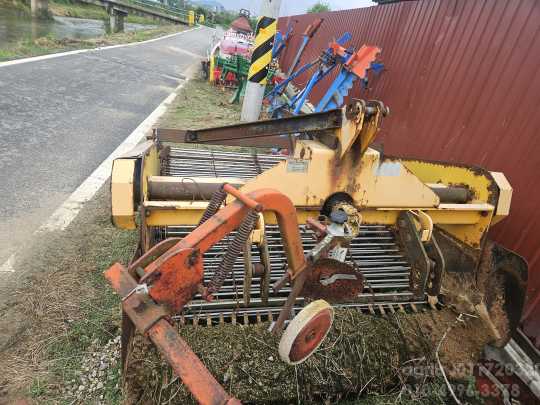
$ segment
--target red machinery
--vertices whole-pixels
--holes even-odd
[[[304,256],[295,208],[290,199],[280,192],[270,189],[263,189],[244,195],[230,185],[225,184],[213,197],[198,227],[186,237],[180,240],[172,238],[158,244],[127,268],[117,263],[105,272],[105,276],[122,298],[123,309],[138,330],[149,337],[163,354],[174,370],[201,404],[226,404],[240,403],[237,399],[230,397],[166,319],[169,313],[179,312],[198,291],[208,301],[213,300],[213,293],[218,291],[253,229],[260,212],[273,211],[277,218],[280,231],[283,238],[289,269],[280,284],[292,280],[293,288],[272,329],[272,333],[280,333],[291,312],[292,305],[301,292],[309,296],[309,290],[302,292],[308,276],[315,274],[321,279],[336,278],[328,290],[331,291],[345,282],[350,282],[356,294],[361,288],[362,277],[352,274],[345,264],[335,268],[320,261],[314,265],[323,250],[331,245],[333,237],[319,221],[310,221],[324,237],[312,254]],[[302,362],[314,352],[322,342],[331,326],[333,318],[332,308],[321,299],[307,306],[291,323],[280,344],[280,354],[286,351],[284,360],[292,364]],[[203,287],[203,254],[228,234],[237,229],[237,233],[225,257],[223,266],[207,287]],[[228,193],[237,198],[234,202],[218,210]],[[134,277],[135,272],[140,277],[139,284]]]

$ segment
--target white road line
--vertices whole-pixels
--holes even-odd
[[[161,40],[172,37],[181,35],[188,32],[201,28],[200,26],[177,33],[171,34],[164,36],[143,41],[137,42],[100,47],[88,49],[84,49],[62,52],[38,56],[19,59],[4,62],[0,62],[0,68],[10,66],[31,62],[40,61],[55,58],[72,55],[90,52],[95,52],[103,50],[106,50],[123,47],[135,46]]]
[[[187,50],[180,48],[176,46],[169,46],[167,48],[173,51],[186,54],[187,55],[196,58],[203,58],[206,56],[204,55],[203,55],[191,52]]]
[[[4,273],[7,272],[12,273],[16,270],[14,270],[14,265],[16,257],[15,253],[8,258],[8,259],[0,268],[0,273]]]
[[[165,112],[168,106],[173,102],[181,88],[188,82],[189,78],[179,85],[131,134],[105,159],[83,183],[76,189],[34,233],[35,234],[50,231],[60,231],[65,230],[76,217],[87,201],[91,200],[96,193],[104,184],[108,179],[111,172],[113,160],[118,157],[128,152],[136,146],[146,135],[150,131],[157,121]],[[0,273],[11,273],[15,272],[14,266],[16,259],[16,253],[14,253],[8,259],[0,268]]]

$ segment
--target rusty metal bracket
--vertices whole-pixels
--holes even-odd
[[[325,112],[275,119],[230,125],[219,127],[194,130],[158,129],[154,131],[154,136],[161,141],[166,142],[197,143],[208,143],[235,146],[272,146],[277,143],[284,147],[291,147],[290,141],[285,137],[279,137],[287,134],[319,132],[341,128],[343,115],[342,109],[334,109]]]
[[[181,238],[171,237],[173,238],[168,238],[154,246],[151,250],[151,253],[143,256],[134,261],[128,268],[129,274],[133,276],[137,270],[141,268],[143,269],[152,262],[154,261],[171,248],[179,242],[180,242]]]
[[[444,257],[436,239],[435,235],[432,234],[430,240],[424,243],[424,247],[428,257],[435,263],[430,273],[428,282],[427,291],[428,295],[434,297],[438,296],[440,293],[442,282],[442,277],[446,269],[446,265]]]
[[[335,109],[327,112],[296,116],[284,118],[259,121],[206,129],[200,130],[186,130],[182,142],[191,143],[218,143],[221,141],[228,141],[246,138],[250,138],[267,137],[275,135],[283,135],[302,132],[320,132],[326,130],[340,128],[342,124],[342,109]]]
[[[260,285],[260,289],[261,299],[262,305],[268,305],[271,271],[271,267],[270,256],[266,237],[263,237],[263,241],[259,245],[259,251],[262,265],[264,273],[261,276]]]
[[[124,266],[117,263],[105,272],[105,276],[114,288],[122,298],[122,306],[123,310],[129,317],[139,331],[145,333],[160,320],[168,315],[165,308],[155,303],[146,293],[138,291],[139,285]]]
[[[123,299],[123,309],[140,332],[148,336],[155,344],[171,365],[173,369],[186,385],[200,404],[213,405],[233,404],[239,405],[240,401],[229,395],[210,373],[201,361],[169,323],[164,318],[168,315],[164,307],[155,303],[147,294],[135,292],[138,284],[125,267],[120,264],[115,264],[105,272],[105,276]]]
[[[415,299],[424,299],[426,287],[431,268],[431,262],[427,254],[415,224],[413,215],[407,211],[403,211],[399,214],[398,221],[398,236],[408,260],[411,264],[410,285],[411,290]]]

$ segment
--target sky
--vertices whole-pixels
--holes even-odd
[[[281,0],[281,6],[280,15],[283,16],[301,14],[305,13],[308,8],[317,2],[317,0]],[[242,8],[248,9],[255,15],[259,14],[261,0],[218,0],[226,9],[233,10],[238,10]],[[338,10],[356,8],[372,6],[377,5],[370,0],[322,0],[329,4],[332,10]]]

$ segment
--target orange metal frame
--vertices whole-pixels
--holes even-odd
[[[253,209],[259,212],[270,211],[275,213],[284,243],[291,279],[295,280],[291,294],[282,310],[274,328],[274,332],[280,332],[290,312],[290,307],[301,289],[305,276],[306,260],[304,256],[295,207],[287,196],[273,189],[257,190],[247,194],[243,194],[226,183],[222,189],[237,199],[220,210],[183,239],[167,240],[155,246],[139,259],[128,269],[117,263],[103,273],[122,298],[123,311],[127,314],[138,330],[149,337],[164,355],[176,373],[201,404],[236,404],[240,403],[237,399],[230,397],[166,319],[171,314],[178,313],[193,297],[196,293],[204,290],[203,281],[203,254],[232,231],[238,228],[247,214]],[[142,269],[144,273],[137,284],[135,273],[140,274]]]

